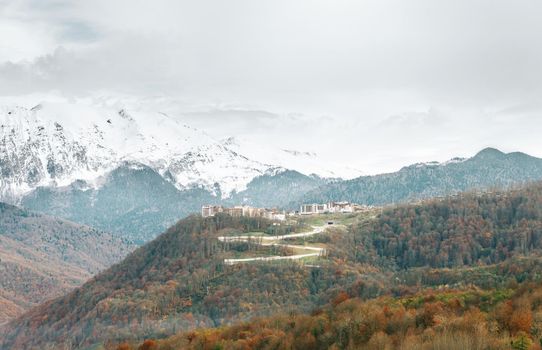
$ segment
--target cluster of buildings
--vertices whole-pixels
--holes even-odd
[[[208,205],[202,206],[201,211],[202,217],[208,217],[216,215],[218,213],[223,213],[235,217],[261,217],[271,220],[286,221],[287,216],[308,215],[335,213],[351,213],[367,211],[372,207],[344,201],[335,202],[306,204],[302,204],[299,211],[286,213],[285,211],[280,211],[276,209],[258,208],[245,205],[242,206],[226,207],[219,205]]]
[[[257,208],[249,206],[235,206],[230,208],[217,205],[209,205],[205,206],[202,206],[201,213],[202,217],[207,217],[216,215],[218,213],[224,213],[234,217],[239,217],[243,216],[248,217],[262,217],[271,220],[275,220],[282,221],[286,220],[286,215],[284,211],[280,211],[276,209]]]
[[[368,209],[368,207],[354,203],[352,203],[345,201],[338,202],[331,202],[320,204],[316,203],[312,204],[305,204],[301,205],[299,213],[301,215],[323,214],[326,213],[351,213],[363,211]]]

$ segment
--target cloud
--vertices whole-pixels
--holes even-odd
[[[118,87],[145,93],[158,87],[182,93],[189,89],[220,96],[248,93],[256,91],[274,96],[303,92],[313,95],[327,92],[381,89],[395,90],[416,89],[436,99],[448,101],[479,99],[487,102],[503,96],[517,96],[521,93],[540,89],[542,47],[537,45],[542,26],[536,15],[542,7],[533,1],[520,0],[511,4],[507,1],[448,1],[437,4],[429,0],[412,1],[406,4],[402,1],[318,1],[290,3],[286,1],[264,2],[256,5],[249,1],[204,1],[200,2],[176,1],[139,2],[98,0],[91,2],[57,2],[49,7],[42,2],[28,1],[8,12],[11,22],[32,33],[40,33],[30,23],[40,23],[41,28],[51,28],[49,42],[77,51],[67,59],[49,52],[50,60],[59,60],[59,64],[78,66],[102,77],[102,83],[74,76],[69,88],[79,84],[82,89],[97,88],[110,88],[111,80],[103,78],[113,73]],[[47,81],[52,88],[67,81],[64,71],[60,70]],[[41,69],[39,55],[29,51],[27,61],[38,60],[28,70]],[[132,77],[141,82],[136,88]],[[30,47],[23,41],[20,46]]]
[[[531,0],[449,0],[436,2],[432,0],[368,0],[254,1],[250,0],[154,1],[111,0],[77,1],[0,1],[0,95],[37,94],[55,90],[67,96],[95,96],[103,91],[121,96],[127,96],[188,120],[218,136],[231,133],[251,136],[259,140],[313,151],[372,169],[390,169],[398,166],[397,162],[421,161],[423,157],[469,155],[482,145],[511,147],[515,144],[535,153],[542,145],[533,135],[542,131],[538,121],[542,106],[537,102],[542,91],[542,23],[539,19],[542,3]],[[337,147],[347,151],[336,154]]]

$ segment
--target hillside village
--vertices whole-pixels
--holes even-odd
[[[332,226],[341,227],[341,225],[335,226],[335,221],[330,221],[320,226],[312,226],[310,231],[270,236],[249,234],[222,236],[218,237],[219,241],[225,243],[250,243],[261,246],[275,249],[280,248],[291,252],[287,255],[255,256],[248,256],[224,259],[225,265],[231,265],[243,263],[260,262],[267,262],[287,260],[302,260],[322,257],[326,255],[326,246],[321,244],[309,245],[305,242],[301,245],[288,243],[289,240],[304,239],[314,235],[323,234],[327,233],[327,228]],[[345,201],[337,202],[302,204],[299,211],[284,212],[277,209],[257,208],[249,206],[243,206],[225,207],[217,205],[208,205],[202,206],[201,211],[202,217],[211,217],[219,213],[227,214],[233,217],[259,217],[277,221],[285,221],[290,218],[324,214],[344,214],[367,211],[371,209],[369,207]]]
[[[315,203],[309,204],[305,204],[301,205],[299,213],[301,215],[328,214],[326,213],[348,213],[363,212],[369,210],[373,208],[372,206],[361,205],[356,203],[351,203],[347,201],[333,201],[327,203],[319,204]]]
[[[249,206],[243,206],[225,207],[217,205],[207,205],[203,206],[202,205],[201,214],[203,218],[213,216],[219,213],[224,213],[229,215],[233,217],[262,217],[271,220],[275,220],[282,221],[286,220],[286,212],[275,209],[257,208]]]

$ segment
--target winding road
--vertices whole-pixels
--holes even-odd
[[[218,240],[222,242],[246,242],[250,240],[259,245],[264,246],[274,246],[288,248],[298,251],[308,251],[309,253],[298,254],[286,256],[275,256],[231,259],[224,259],[224,263],[228,265],[258,261],[296,260],[311,257],[316,257],[325,255],[325,248],[309,246],[278,243],[283,240],[295,238],[307,237],[325,232],[326,228],[333,225],[324,225],[322,226],[312,226],[313,230],[308,232],[274,236],[251,236],[247,235],[231,236],[219,236]]]

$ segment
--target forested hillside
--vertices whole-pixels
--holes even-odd
[[[298,199],[304,194],[321,186],[338,180],[322,178],[315,175],[308,176],[295,171],[288,170],[279,172],[276,174],[268,174],[256,177],[248,184],[246,189],[238,193],[233,193],[230,198],[226,199],[224,202],[230,205],[236,205],[243,203],[253,206],[264,207],[283,207],[294,198]]]
[[[247,183],[246,188],[226,194],[217,184],[213,191],[197,185],[179,189],[171,174],[158,172],[151,167],[137,163],[125,163],[105,175],[97,182],[76,181],[65,187],[38,187],[21,199],[22,205],[28,209],[82,223],[110,232],[117,233],[139,244],[149,241],[184,216],[199,212],[201,205],[212,204],[235,205],[245,204],[254,206],[298,209],[301,203],[336,201],[346,200],[371,205],[387,205],[446,195],[473,189],[487,189],[493,187],[504,187],[542,179],[542,160],[522,153],[505,154],[495,149],[487,149],[468,159],[455,160],[444,164],[413,164],[394,173],[361,177],[346,181],[338,179],[322,178],[314,175],[308,176],[296,171],[277,168],[255,177]]]
[[[21,349],[66,344],[75,348],[93,345],[112,346],[126,340],[157,338],[200,327],[212,327],[282,312],[309,313],[342,298],[359,298],[366,300],[377,298],[404,298],[434,288],[462,293],[473,288],[476,295],[457,311],[458,323],[469,308],[503,290],[516,288],[518,283],[541,282],[542,184],[534,184],[521,189],[483,194],[467,194],[410,205],[386,208],[382,211],[341,216],[347,229],[332,230],[325,235],[310,237],[312,244],[326,244],[327,257],[305,264],[297,262],[224,265],[223,259],[236,256],[246,247],[220,243],[217,236],[275,229],[271,222],[261,219],[235,218],[225,215],[207,218],[192,216],[180,221],[155,240],[137,250],[121,263],[100,274],[70,294],[40,306],[8,325],[2,346],[7,349]],[[365,336],[364,344],[370,340],[374,332],[363,328],[351,337]],[[422,310],[405,306],[404,312],[417,319]],[[504,297],[496,295],[490,306],[497,307]],[[323,327],[333,329],[337,320],[331,319]],[[364,304],[378,307],[381,299]],[[417,327],[412,334],[423,338]],[[294,328],[280,330],[286,335]],[[394,342],[394,332],[387,333]],[[452,312],[443,305],[444,313]],[[284,227],[293,231],[299,227]],[[325,335],[313,334],[316,339]],[[405,331],[412,327],[408,322]],[[483,305],[477,307],[486,312]]]
[[[315,310],[310,314],[281,314],[223,328],[205,329],[187,332],[162,340],[149,339],[138,344],[123,343],[110,348],[121,350],[141,349],[156,350],[185,349],[222,349],[226,350],[241,349],[290,349],[294,350],[323,349],[373,350],[378,349],[425,350],[442,349],[453,350],[476,349],[508,350],[541,349],[540,342],[542,334],[542,286],[538,284],[526,284],[515,290],[505,289],[485,291],[474,288],[466,290],[428,291],[404,297],[382,297],[365,302],[357,298],[351,299],[347,293],[341,294],[325,307]]]
[[[2,345],[6,349],[22,349],[51,344],[65,344],[75,347],[116,340],[172,334],[180,330],[204,326],[208,327],[261,315],[269,315],[279,310],[298,310],[309,311],[316,305],[324,304],[342,286],[351,284],[363,276],[368,285],[379,276],[374,267],[364,272],[361,267],[351,271],[337,272],[337,266],[333,265],[314,270],[295,263],[224,266],[223,259],[234,256],[237,250],[228,248],[217,240],[217,236],[231,232],[247,232],[266,229],[272,223],[264,219],[244,218],[232,218],[226,214],[203,219],[199,216],[192,216],[182,220],[157,239],[138,249],[119,264],[93,278],[84,285],[66,296],[39,306],[8,326]]]
[[[228,199],[222,199],[221,193],[213,194],[202,188],[196,187],[180,190],[171,182],[149,167],[138,164],[125,164],[125,166],[117,168],[105,177],[102,185],[98,187],[79,181],[63,188],[40,187],[24,197],[21,203],[27,208],[89,225],[114,233],[131,240],[138,244],[144,244],[175,223],[178,219],[200,211],[202,205],[211,204],[237,205],[242,204],[265,207],[282,206],[290,201],[293,196],[299,196],[330,181],[316,177],[310,177],[295,171],[280,171],[275,174],[269,174],[256,177],[248,184],[246,190],[232,193]]]
[[[106,268],[125,257],[132,250],[132,245],[124,240],[105,232],[67,221],[30,212],[4,203],[0,203],[0,324],[21,314],[32,306],[61,295],[80,285],[94,274]]]
[[[27,208],[89,225],[114,233],[131,240],[138,244],[143,244],[165,230],[183,216],[199,211],[202,203],[210,202],[216,198],[203,189],[196,188],[180,192],[175,186],[149,167],[138,164],[125,164],[107,175],[102,185],[98,187],[90,185],[83,181],[76,182],[64,188],[40,187],[23,198],[22,204]]]
[[[518,254],[526,255],[535,252],[542,252],[542,185],[536,184],[523,189],[483,194],[465,194],[440,200],[432,200],[418,206],[402,206],[384,211],[373,224],[360,230],[361,237],[369,237],[377,255],[390,259],[401,269],[426,266],[431,267],[457,267],[498,263]]]

